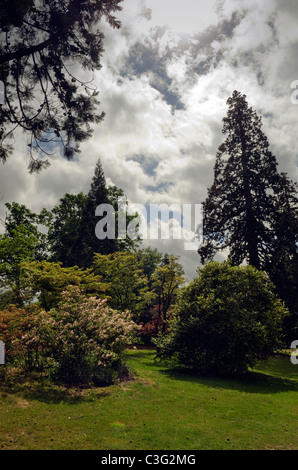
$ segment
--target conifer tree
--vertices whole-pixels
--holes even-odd
[[[119,213],[118,198],[125,198],[124,190],[115,186],[107,187],[103,168],[100,160],[98,159],[88,194],[66,194],[60,200],[58,205],[49,212],[44,210],[43,214],[48,218],[47,224],[49,228],[48,235],[49,248],[52,253],[51,260],[69,267],[76,265],[83,268],[90,267],[93,262],[94,253],[109,254],[119,251],[135,251],[140,241],[138,233],[138,226],[135,227],[136,239],[129,236],[128,225],[137,218],[137,214],[126,213],[126,235],[118,238],[118,221]],[[102,223],[102,238],[97,238],[96,227],[98,223]],[[109,215],[113,217],[113,229],[108,233]],[[96,209],[103,204],[107,205],[98,216]],[[126,209],[128,212],[128,204],[126,200]]]
[[[104,37],[104,24],[116,29],[120,28],[120,22],[113,14],[121,10],[120,0],[0,0],[0,80],[4,83],[5,95],[5,102],[0,108],[0,161],[5,162],[13,150],[12,134],[19,127],[28,138],[27,147],[30,159],[28,168],[31,173],[48,167],[50,163],[48,157],[59,151],[66,159],[73,159],[80,151],[80,144],[91,136],[93,131],[92,127],[104,119],[106,113],[98,111],[98,93],[94,81],[90,81],[90,74],[101,69]],[[87,72],[84,79],[80,70]]]
[[[266,271],[275,285],[278,293],[292,313],[288,324],[287,333],[289,338],[294,331],[298,329],[298,252],[298,194],[296,184],[291,181],[285,173],[279,173],[276,157],[270,152],[268,140],[262,130],[262,120],[246,101],[246,96],[235,90],[227,102],[229,107],[227,115],[223,120],[223,133],[227,137],[219,147],[214,168],[214,181],[203,204],[204,210],[204,241],[198,252],[203,264],[212,260],[219,251],[228,250],[228,257],[235,266],[245,262],[258,269]]]
[[[227,115],[223,120],[223,132],[226,136],[226,140],[221,144],[218,150],[214,170],[214,181],[208,192],[208,196],[204,204],[204,243],[198,250],[203,264],[207,261],[211,261],[217,252],[228,248],[231,261],[236,265],[240,265],[244,260],[258,269],[264,267],[272,245],[273,236],[272,229],[275,218],[275,201],[279,190],[280,178],[277,169],[277,162],[275,157],[269,149],[269,143],[261,128],[262,124],[261,119],[253,109],[249,107],[245,96],[235,90],[232,96],[227,101],[229,108]]]
[[[105,238],[104,240],[100,240],[96,237],[95,228],[100,218],[95,215],[97,206],[104,204],[110,204],[108,196],[108,192],[104,173],[100,159],[99,158],[96,165],[89,192],[88,192],[85,206],[79,229],[79,234],[77,246],[78,252],[78,262],[79,266],[88,267],[92,265],[94,253],[109,254],[116,251],[115,243],[115,239]]]

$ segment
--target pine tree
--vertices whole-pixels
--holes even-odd
[[[100,240],[96,237],[95,230],[96,225],[100,219],[95,214],[97,206],[104,204],[110,204],[105,177],[101,162],[102,161],[98,160],[95,169],[94,174],[89,191],[87,195],[86,203],[80,225],[77,249],[78,253],[77,257],[79,266],[88,267],[92,264],[94,253],[109,254],[116,251],[116,239],[105,238],[104,240]]]
[[[30,172],[35,172],[48,167],[50,163],[47,157],[59,151],[66,159],[73,159],[80,151],[81,143],[91,137],[94,125],[101,122],[105,116],[104,112],[98,113],[98,92],[94,83],[90,82],[89,74],[101,69],[104,37],[103,30],[107,24],[116,29],[120,28],[120,22],[113,14],[121,10],[121,0],[38,0],[0,0],[0,78],[5,86],[5,104],[0,107],[0,161],[5,162],[13,151],[14,145],[9,139],[17,127],[24,132],[28,139],[27,147],[30,158],[28,167]],[[79,72],[80,69],[88,71],[85,80]]]
[[[208,196],[204,204],[204,243],[198,250],[203,264],[212,259],[218,251],[229,248],[229,257],[236,266],[245,261],[259,269],[264,266],[272,245],[272,227],[275,214],[275,201],[280,182],[280,177],[277,170],[277,162],[275,156],[270,152],[267,138],[261,129],[262,123],[261,119],[253,109],[249,107],[245,96],[235,90],[232,96],[227,101],[229,108],[227,115],[223,120],[223,132],[226,136],[226,140],[221,144],[218,150],[214,170],[214,183],[208,191]]]

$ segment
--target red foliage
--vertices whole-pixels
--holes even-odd
[[[141,328],[138,333],[138,336],[142,337],[142,338],[147,340],[158,335],[158,333],[162,332],[167,333],[168,329],[167,325],[172,316],[168,315],[167,321],[165,321],[162,314],[163,310],[160,305],[155,305],[153,309],[156,313],[152,317],[151,321],[144,323],[145,322],[140,322]]]
[[[34,322],[34,318],[35,308],[19,308],[13,305],[8,307],[4,310],[0,311],[0,340],[4,342],[5,346],[5,361],[11,361],[19,355],[18,344],[15,340],[17,340],[21,338],[25,332],[29,330],[32,326]]]

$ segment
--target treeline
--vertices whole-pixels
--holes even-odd
[[[24,205],[15,202],[5,204],[8,211],[4,223],[4,232],[0,237],[0,338],[5,344],[7,361],[16,364],[21,364],[27,369],[45,368],[50,356],[54,362],[53,370],[58,378],[69,381],[88,380],[92,377],[97,382],[109,381],[122,366],[121,355],[125,346],[133,339],[130,332],[134,331],[133,341],[151,344],[151,339],[167,329],[172,310],[179,290],[185,281],[182,267],[175,256],[161,253],[156,249],[138,247],[141,239],[131,239],[128,234],[125,239],[109,239],[99,240],[95,235],[95,226],[99,219],[95,215],[95,209],[100,204],[111,204],[114,208],[117,222],[118,198],[124,196],[123,191],[115,186],[107,187],[100,159],[97,164],[88,194],[65,194],[51,211],[44,209],[37,215]],[[57,327],[51,326],[60,324],[63,333],[65,317],[71,325],[81,324],[80,330],[73,330],[71,341],[67,330],[61,340],[68,352],[59,349],[54,338],[58,336]],[[83,341],[90,326],[87,320],[86,311],[93,318],[96,335],[90,334],[89,340],[100,349],[84,350]],[[101,339],[102,323],[98,318],[107,318],[105,328],[106,340]],[[101,351],[101,367],[93,365],[97,356],[94,350]],[[138,215],[134,214],[127,216],[127,225]],[[117,318],[119,322],[117,335],[114,330]],[[76,304],[70,308],[70,296]],[[92,309],[97,309],[97,317],[93,316]],[[66,316],[66,303],[70,311]],[[109,358],[108,365],[103,358]]]
[[[261,118],[248,106],[245,95],[235,91],[227,102],[229,109],[222,129],[227,138],[218,149],[214,170],[214,180],[204,204],[204,241],[198,252],[204,268],[198,270],[198,277],[186,286],[183,270],[178,258],[150,248],[140,249],[140,237],[119,239],[117,234],[118,198],[125,196],[123,190],[114,186],[107,188],[100,159],[97,164],[88,194],[65,194],[51,211],[43,209],[38,215],[19,203],[6,204],[8,211],[4,224],[4,234],[0,236],[0,309],[0,336],[6,345],[8,362],[20,364],[29,370],[47,368],[53,377],[74,382],[92,380],[97,383],[110,383],[123,369],[123,352],[129,342],[141,341],[155,345],[158,357],[174,359],[203,373],[236,373],[245,371],[258,360],[268,357],[279,348],[288,347],[298,336],[298,188],[285,173],[279,173],[276,158],[270,151],[268,141],[261,128]],[[99,239],[94,235],[98,219],[94,211],[99,204],[108,204],[114,207],[116,237]],[[220,263],[214,261],[215,255],[224,249],[227,253],[227,261]],[[138,220],[136,213],[127,217],[126,224]]]

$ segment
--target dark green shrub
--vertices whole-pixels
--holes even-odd
[[[282,302],[275,294],[275,288],[266,274],[250,266],[236,267],[227,262],[221,263],[213,262],[198,271],[199,277],[182,290],[178,299],[168,335],[160,336],[156,342],[159,357],[170,358],[176,357],[180,363],[195,369],[203,374],[213,374],[218,375],[239,373],[245,371],[259,360],[267,358],[281,345],[283,319],[288,313]]]

